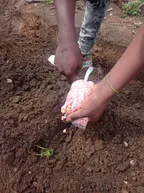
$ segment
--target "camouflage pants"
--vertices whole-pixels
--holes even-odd
[[[78,44],[79,42],[79,47],[81,51],[84,56],[88,56],[91,55],[91,52],[97,38],[100,27],[101,24],[105,15],[107,9],[110,2],[110,0],[86,0],[86,4],[84,17],[80,32],[79,39]]]

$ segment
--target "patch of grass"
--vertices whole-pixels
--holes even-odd
[[[129,2],[124,4],[123,6],[123,10],[125,15],[135,15],[135,16],[139,15],[139,10],[140,6],[144,3],[144,0],[132,0],[134,1],[129,1]]]
[[[40,149],[40,153],[31,153],[32,155],[39,156],[42,158],[50,158],[55,156],[56,155],[56,151],[53,149],[48,149],[37,145],[37,149],[38,147]]]

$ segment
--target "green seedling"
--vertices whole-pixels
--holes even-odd
[[[44,3],[53,4],[53,0],[42,0],[43,2]]]
[[[32,155],[40,156],[42,158],[48,158],[48,159],[55,156],[56,152],[54,149],[50,149],[44,148],[40,146],[37,145],[37,146],[40,150],[40,153],[39,154],[37,153],[32,154],[31,152]]]
[[[139,15],[139,10],[140,6],[144,3],[144,0],[132,0],[134,1],[129,1],[129,2],[124,4],[123,6],[123,10],[125,15],[135,15],[135,16]]]

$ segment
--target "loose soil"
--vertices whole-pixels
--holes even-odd
[[[62,123],[60,110],[70,86],[67,82],[66,78],[48,64],[47,57],[55,52],[56,46],[56,37],[57,27],[50,24],[52,20],[48,23],[45,18],[36,14],[33,10],[25,12],[28,7],[23,1],[11,0],[1,0],[0,3],[0,106],[0,150],[1,154],[0,159],[0,193],[96,193],[144,193],[144,187],[144,104],[143,100],[144,94],[144,74],[142,73],[134,80],[118,95],[112,100],[101,119],[96,124],[89,124],[87,129],[84,131],[75,128],[69,124]],[[94,49],[94,54],[95,72],[91,78],[95,82],[103,77],[111,68],[126,48],[114,45],[101,39]],[[37,145],[47,148],[51,148],[55,149],[57,153],[53,158],[47,159],[32,155],[39,152]],[[45,9],[46,5],[42,5],[41,9]],[[63,129],[67,129],[67,133],[63,133]]]

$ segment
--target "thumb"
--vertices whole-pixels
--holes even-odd
[[[82,110],[79,110],[69,115],[66,120],[68,122],[72,122],[73,120],[81,118],[86,117],[86,114],[85,110],[81,109]]]

